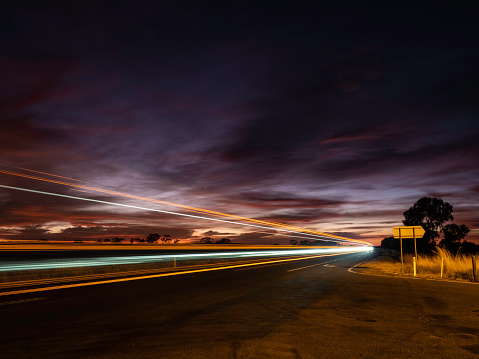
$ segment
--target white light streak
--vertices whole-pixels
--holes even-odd
[[[289,256],[326,254],[338,254],[373,250],[373,247],[351,247],[322,248],[306,249],[278,250],[252,251],[238,251],[218,252],[202,253],[180,254],[154,255],[118,256],[108,257],[80,258],[62,258],[38,261],[30,260],[11,262],[0,265],[0,272],[12,271],[52,269],[82,267],[94,266],[117,265],[146,263],[159,262],[172,262],[175,258],[176,261],[187,260],[212,259],[242,258],[259,257],[272,257]]]
[[[342,241],[342,242],[358,244],[357,242],[319,235],[314,235],[276,227],[270,227],[247,223],[238,222],[215,218],[212,218],[176,212],[149,208],[131,205],[112,202],[95,199],[74,196],[62,194],[29,189],[10,186],[0,185],[0,187],[27,192],[35,193],[53,196],[80,200],[111,205],[113,205],[150,211],[158,212],[200,219],[216,221],[239,225],[254,227],[284,232],[300,234],[304,239],[306,235],[310,238],[323,239],[330,241]],[[358,245],[366,245],[361,243]]]

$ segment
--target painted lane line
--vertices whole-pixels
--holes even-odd
[[[329,263],[337,261],[339,259],[333,259],[335,260],[326,261],[328,262],[323,262],[321,263],[308,266],[297,268],[289,270],[286,272],[290,272],[302,269],[304,269],[308,268],[322,265],[325,266],[329,266],[334,267],[336,266],[328,265],[326,264]],[[323,257],[329,256],[333,256],[331,255],[323,255]],[[351,252],[354,253],[356,252]]]
[[[261,265],[261,263],[259,264],[263,267],[269,267],[274,266],[281,265],[284,263],[275,263],[271,264]],[[242,271],[256,269],[255,267],[251,267],[247,268],[236,269],[233,271]]]
[[[308,266],[292,269],[287,271],[288,272],[296,271],[298,270],[314,267],[324,265],[325,263],[334,262],[332,261],[327,261],[329,262],[325,262],[321,263]]]
[[[303,269],[319,266],[323,264],[324,263],[319,263],[321,264],[316,264],[308,266],[292,269],[287,271],[287,272],[291,272]]]
[[[326,257],[339,255],[344,253],[338,253],[336,254],[328,254],[315,256],[314,258]],[[324,262],[319,264],[311,265],[314,266],[320,265],[322,264],[336,261],[338,259],[336,259],[326,262]],[[244,268],[242,269],[238,269],[234,271],[250,270],[255,268]],[[276,263],[278,264],[275,264],[265,265],[268,266],[280,265],[284,263]],[[306,267],[298,268],[299,269],[311,267],[309,266]],[[296,270],[298,269],[295,269],[291,270],[287,270],[289,271],[287,272]]]
[[[261,259],[247,260],[224,262],[221,262],[214,264],[209,263],[177,267],[176,268],[170,267],[164,267],[160,268],[135,270],[120,272],[114,272],[74,276],[52,278],[38,279],[20,281],[0,283],[0,290],[9,288],[20,287],[38,286],[42,285],[63,283],[67,282],[68,283],[102,279],[111,278],[115,278],[131,276],[139,276],[149,274],[155,274],[180,270],[185,270],[214,267],[218,265],[239,264],[252,264],[263,261],[271,260],[275,257]],[[296,258],[301,256],[295,256],[291,258]]]

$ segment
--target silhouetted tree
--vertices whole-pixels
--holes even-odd
[[[166,233],[163,237],[162,239],[161,237],[161,241],[165,243],[170,243],[171,241],[171,235],[167,234]]]
[[[294,239],[292,239],[289,241],[291,245],[297,245],[298,243],[298,241]]]
[[[232,241],[228,238],[222,238],[221,240],[217,240],[216,243],[219,244],[230,244],[231,242]]]
[[[421,226],[425,229],[425,233],[422,239],[417,239],[417,250],[423,252],[432,250],[437,244],[437,240],[442,232],[443,237],[439,243],[455,254],[458,252],[460,247],[472,253],[475,251],[475,244],[463,241],[470,230],[464,225],[448,224],[445,223],[454,219],[452,213],[454,208],[449,203],[445,202],[441,199],[428,197],[423,197],[416,202],[411,208],[404,212],[404,217],[403,224],[407,226],[413,226],[417,225]],[[386,237],[381,242],[381,248],[399,249],[400,245],[400,240],[392,237]],[[407,251],[413,250],[414,246],[412,239],[403,239],[403,249]]]
[[[419,225],[423,227],[426,233],[424,234],[423,238],[417,240],[418,250],[431,250],[436,244],[436,238],[438,238],[443,228],[445,222],[455,219],[452,215],[453,207],[449,203],[445,202],[441,199],[428,197],[423,197],[416,202],[411,208],[404,212],[404,217],[403,224],[407,226],[412,226]]]
[[[395,237],[385,237],[381,242],[381,247],[383,248],[396,249],[400,249],[400,244],[399,240],[394,238]]]
[[[210,237],[205,237],[199,240],[201,241],[199,242],[207,244],[211,244],[213,243],[213,239]]]
[[[479,245],[476,244],[465,240],[463,240],[460,244],[459,248],[457,253],[466,253],[475,255],[479,254]]]
[[[102,241],[104,242],[110,242],[110,239],[107,238]]]
[[[454,224],[449,224],[444,226],[442,230],[443,234],[443,238],[440,242],[440,245],[442,245],[452,253],[458,253],[461,243],[470,231],[468,227],[464,225],[459,225],[452,223]]]
[[[160,235],[156,233],[152,233],[154,234],[150,234],[145,238],[146,242],[151,243],[155,243],[160,239]]]
[[[309,245],[311,242],[308,240],[302,240],[298,243],[301,245]]]
[[[181,240],[177,239],[174,239],[174,242],[175,244],[179,242]]]
[[[117,243],[122,243],[120,242],[124,241],[124,239],[119,237],[114,237],[113,239],[112,237],[112,242]]]

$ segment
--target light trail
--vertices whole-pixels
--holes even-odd
[[[296,233],[304,235],[309,235],[303,233],[285,229],[279,228],[274,228],[247,223],[243,223],[237,222],[221,219],[215,218],[205,217],[189,214],[175,212],[157,209],[143,207],[131,205],[112,202],[94,199],[61,194],[42,191],[23,188],[3,185],[0,185],[0,187],[10,189],[53,196],[80,200],[104,204],[113,205],[144,210],[177,215],[187,217],[223,222],[238,225],[242,225],[260,228],[287,232]],[[305,238],[312,239],[308,237],[303,237],[295,236],[301,238]],[[316,234],[316,236],[322,239],[324,238]],[[287,235],[292,237],[292,235]]]
[[[81,188],[93,191],[110,194],[157,203],[184,208],[192,212],[216,216],[232,218],[262,224],[269,226],[290,228],[297,232],[301,232],[305,234],[309,233],[315,235],[321,235],[325,238],[333,238],[349,242],[357,242],[363,244],[370,245],[366,242],[347,238],[314,231],[284,224],[273,222],[262,221],[234,215],[188,206],[173,203],[124,193],[102,189],[96,187],[81,185],[55,180],[32,176],[14,172],[0,170],[0,173],[2,173],[37,180],[74,187]],[[48,174],[52,176],[57,176],[52,174]]]
[[[206,268],[217,266],[221,264],[224,265],[234,264],[257,263],[265,261],[266,257],[261,259],[248,259],[240,261],[215,263],[187,264],[184,267],[180,261],[175,263],[182,265],[173,267],[169,266],[154,268],[115,271],[109,271],[105,273],[78,275],[63,277],[64,276],[38,279],[25,280],[9,282],[4,282],[0,283],[0,291],[10,288],[21,288],[27,286],[34,286],[70,282],[68,283],[83,281],[99,280],[100,279],[125,277],[130,276],[139,276],[151,274],[155,274],[161,272],[168,272],[182,270],[197,269],[201,267]],[[339,255],[337,253],[320,255],[322,258]],[[337,261],[337,259],[320,263],[319,265]],[[238,269],[234,271],[248,270],[252,269],[250,266],[249,268]],[[267,259],[271,260],[274,258],[269,258]],[[270,264],[274,266],[278,264]],[[317,258],[317,256],[312,257]]]
[[[144,255],[83,258],[63,258],[39,261],[29,260],[14,262],[8,262],[0,266],[0,272],[51,269],[114,265],[134,264],[158,262],[170,262],[176,259],[176,261],[187,260],[212,259],[244,258],[261,257],[271,257],[324,254],[332,253],[333,255],[339,254],[372,250],[372,247],[342,247],[340,248],[326,248],[304,249],[282,250],[258,251],[236,251],[222,252],[178,254]]]
[[[23,170],[32,172],[37,173],[43,174],[45,175],[52,176],[60,178],[67,179],[79,182],[87,183],[88,182],[84,181],[67,177],[57,175],[44,172],[33,170],[25,168],[19,167],[14,167]]]
[[[367,242],[359,240],[347,238],[326,233],[311,230],[289,225],[274,222],[270,222],[234,215],[184,205],[133,195],[120,192],[103,189],[96,187],[54,180],[10,171],[0,170],[0,173],[31,179],[58,184],[71,187],[80,188],[96,192],[105,193],[130,198],[182,208],[197,213],[220,217],[225,217],[234,219],[268,226],[268,228],[274,227],[277,228],[287,228],[292,232],[300,232],[307,235],[310,234],[331,240],[338,240],[351,243],[355,243],[363,245],[371,246],[371,244]],[[57,175],[47,174],[50,175],[55,176]]]
[[[4,296],[37,292],[41,292],[45,291],[78,287],[106,284],[130,281],[163,277],[187,274],[199,273],[203,272],[223,270],[238,268],[242,268],[254,266],[266,265],[274,263],[278,263],[296,261],[321,257],[328,255],[309,255],[311,256],[297,257],[285,259],[268,260],[261,262],[248,263],[244,264],[228,265],[199,269],[188,270],[156,274],[146,275],[134,277],[122,278],[79,283],[53,286],[40,288],[23,289],[14,291],[0,292],[0,296]],[[355,251],[350,251],[350,253],[361,251],[357,246]],[[340,255],[343,253],[339,253],[336,255]]]

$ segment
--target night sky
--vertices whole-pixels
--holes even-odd
[[[223,5],[169,1],[52,1],[35,3],[5,1],[0,12],[0,169],[47,177],[24,168],[76,179],[97,187],[264,220],[285,223],[379,244],[403,219],[402,213],[423,196],[439,197],[453,205],[455,221],[472,229],[467,239],[479,241],[479,38],[477,28],[478,6],[436,1],[433,7],[384,2],[353,7],[342,4],[312,7],[298,1],[245,3],[227,2]],[[274,236],[249,228],[0,188],[0,239],[88,239],[141,236],[151,233],[169,234],[185,242],[209,235],[244,243],[288,243],[290,238]],[[0,184],[154,208],[178,211],[177,208],[102,194],[0,173]]]

